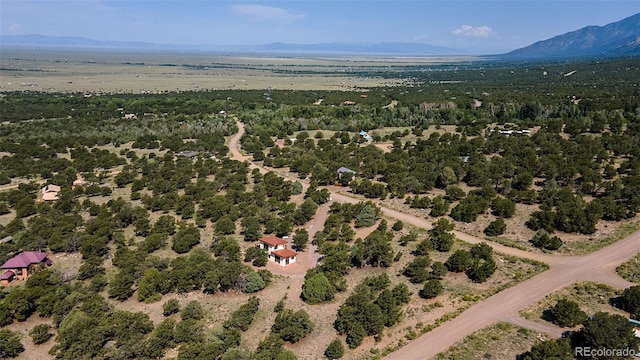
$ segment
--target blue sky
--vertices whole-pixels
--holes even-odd
[[[452,48],[475,54],[485,54],[505,52],[590,25],[605,25],[640,12],[640,0],[556,0],[538,1],[516,0],[489,1],[433,0],[396,1],[354,0],[240,1],[194,0],[171,1],[167,0],[91,0],[73,1],[51,0],[0,0],[0,34],[5,35],[38,34],[54,36],[80,36],[100,40],[137,41],[167,44],[188,44],[251,45],[278,42],[304,44],[338,42],[378,43],[383,42],[417,42]]]

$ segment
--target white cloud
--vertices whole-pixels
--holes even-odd
[[[299,14],[293,13],[285,9],[274,7],[259,5],[232,5],[232,10],[241,15],[247,16],[255,19],[262,20],[287,21],[305,18],[303,14]]]
[[[486,26],[475,27],[468,25],[463,25],[459,28],[454,30],[453,33],[455,35],[467,36],[472,37],[487,37],[492,36],[494,32],[490,27]]]

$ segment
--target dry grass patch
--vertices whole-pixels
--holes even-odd
[[[543,323],[550,320],[547,315],[546,311],[556,305],[557,301],[561,299],[566,299],[574,301],[579,304],[581,309],[590,315],[599,312],[606,312],[618,314],[627,317],[627,313],[613,306],[610,302],[621,295],[622,291],[607,285],[591,282],[582,282],[564,288],[554,293],[548,295],[537,303],[526,308],[520,311],[520,314],[523,318]]]
[[[619,275],[628,281],[636,283],[640,283],[640,252],[632,258],[626,262],[617,267],[616,270]]]
[[[529,350],[534,343],[538,340],[535,332],[531,330],[515,326],[509,323],[501,322],[478,331],[468,336],[463,340],[453,345],[445,352],[436,355],[435,359],[455,359],[459,360],[492,359],[514,359],[519,355]]]

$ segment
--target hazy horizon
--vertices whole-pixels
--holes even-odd
[[[476,55],[503,53],[568,32],[592,25],[602,26],[633,15],[640,12],[640,2],[636,0],[598,1],[551,0],[545,1],[443,1],[363,1],[359,0],[341,1],[206,1],[190,0],[181,2],[157,0],[119,1],[105,0],[75,1],[37,1],[3,0],[0,4],[0,35],[35,35],[81,37],[102,41],[126,41],[173,45],[259,45],[273,43],[300,44],[347,43],[418,43],[454,49]]]

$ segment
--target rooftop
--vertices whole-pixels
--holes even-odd
[[[340,173],[355,173],[353,174],[357,173],[355,171],[345,167],[341,167],[336,170]]]
[[[296,256],[297,256],[297,252],[294,251],[289,249],[283,249],[275,251],[274,251],[271,253],[281,258],[287,259],[288,258],[292,258]]]
[[[274,236],[268,236],[270,237],[265,237],[259,238],[259,242],[260,241],[270,246],[275,247],[281,245],[285,245],[289,242],[281,238]]]
[[[25,268],[32,264],[36,264],[41,262],[46,259],[48,254],[46,252],[34,251],[26,251],[21,253],[6,261],[0,268],[5,269]]]
[[[12,279],[12,277],[16,274],[12,271],[8,270],[4,272],[0,276],[0,280],[8,280]]]

